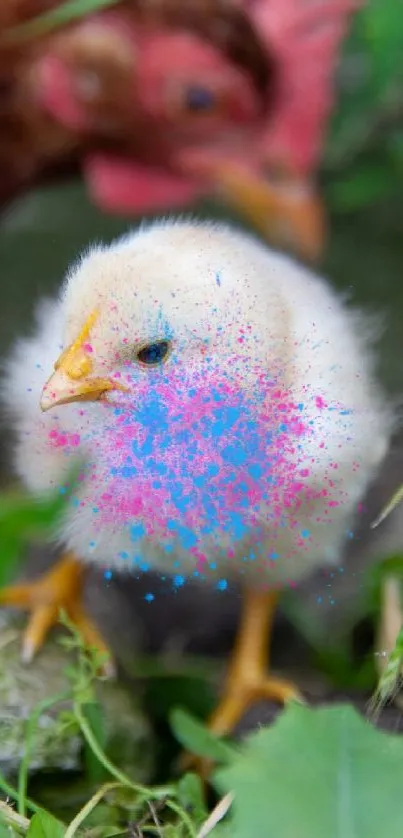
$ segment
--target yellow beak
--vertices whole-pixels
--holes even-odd
[[[58,405],[81,401],[96,401],[102,398],[107,391],[116,390],[128,390],[125,386],[108,378],[96,377],[91,376],[93,368],[93,361],[91,356],[92,350],[88,342],[91,329],[97,317],[97,312],[93,312],[87,320],[78,338],[63,352],[54,365],[54,371],[43,388],[40,403],[41,410],[46,411]]]

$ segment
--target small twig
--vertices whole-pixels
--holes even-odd
[[[2,821],[8,826],[15,830],[19,834],[25,836],[28,831],[30,823],[27,818],[17,813],[13,808],[3,801],[0,801],[0,821]]]
[[[230,791],[220,800],[200,829],[196,838],[205,838],[211,833],[214,828],[224,817],[227,813],[234,799],[234,794]]]
[[[148,806],[153,820],[157,830],[158,835],[162,838],[163,838],[163,835],[160,824],[157,817],[156,812],[157,807],[153,805],[149,800],[148,802]]]
[[[403,483],[393,495],[389,502],[384,506],[380,513],[377,517],[371,524],[371,529],[377,528],[390,514],[403,499]]]
[[[161,828],[156,816],[158,812],[164,808],[166,804],[166,798],[163,798],[154,805],[149,801],[147,801],[147,804],[157,828],[162,836]],[[134,834],[141,835],[141,829],[146,823],[148,819],[148,813],[145,813],[140,820],[132,821],[129,824],[129,830],[135,830]]]
[[[0,789],[8,796],[12,799],[16,801],[18,800],[18,791],[12,786],[6,780],[0,772]],[[35,813],[39,811],[44,808],[38,806],[32,801],[28,798],[25,799],[26,807],[30,810]]]
[[[379,640],[380,651],[378,655],[383,664],[378,668],[382,670],[375,692],[369,704],[370,715],[377,716],[387,700],[394,698],[398,694],[403,658],[403,634],[402,617],[400,605],[400,589],[399,580],[392,576],[388,576],[382,583],[382,599],[381,608],[382,616]],[[390,647],[394,642],[394,647],[390,653],[383,654],[383,649]],[[384,665],[383,658],[387,659]]]

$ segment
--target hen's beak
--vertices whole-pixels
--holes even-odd
[[[292,176],[271,182],[263,177],[240,168],[224,164],[217,169],[215,181],[219,189],[230,203],[257,229],[260,234],[274,245],[292,251],[307,261],[314,262],[320,258],[325,246],[325,221],[321,200],[310,183]]]
[[[101,399],[107,391],[116,390],[126,390],[125,386],[108,378],[96,377],[91,375],[93,370],[92,349],[89,343],[90,331],[97,317],[97,312],[93,312],[86,322],[79,336],[60,356],[54,366],[54,372],[43,388],[40,405],[42,411],[46,411],[55,406],[80,401],[95,401]]]
[[[221,152],[202,151],[198,149],[181,154],[180,166],[189,173],[209,180],[217,193],[223,198],[251,223],[260,234],[274,246],[293,252],[307,261],[314,262],[321,256],[325,245],[325,221],[322,203],[314,187],[307,179],[283,167],[277,173],[266,176],[261,165],[249,166],[239,159],[224,158]]]

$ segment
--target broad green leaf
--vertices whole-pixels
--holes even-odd
[[[231,824],[224,823],[226,824],[218,824],[213,830],[210,834],[209,838],[233,838],[233,828]]]
[[[255,838],[260,835],[281,838],[376,838],[387,833],[388,838],[400,838],[403,834],[403,809],[401,802],[403,767],[403,739],[375,729],[350,706],[343,705],[314,709],[295,704],[286,709],[273,727],[261,730],[250,737],[230,766],[215,773],[214,782],[221,793],[234,792],[235,798],[232,807],[232,838]]]
[[[184,710],[177,708],[170,713],[170,721],[172,729],[176,737],[183,746],[193,753],[202,757],[223,763],[227,763],[231,761],[237,753],[236,749],[219,739],[202,724],[191,716]]]
[[[33,815],[27,834],[27,838],[63,838],[65,831],[65,825],[45,811],[41,810]]]

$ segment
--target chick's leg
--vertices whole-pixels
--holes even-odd
[[[94,647],[101,652],[109,654],[106,646],[93,622],[86,614],[82,603],[83,567],[72,554],[68,553],[47,573],[39,579],[29,583],[19,584],[0,590],[0,606],[9,606],[28,610],[31,614],[27,627],[24,633],[22,651],[23,661],[30,662],[37,651],[42,645],[51,627],[58,623],[61,608],[79,631],[87,645]]]
[[[209,729],[219,735],[225,735],[236,725],[248,708],[258,701],[264,699],[284,702],[292,698],[302,700],[299,690],[290,682],[267,675],[270,637],[273,619],[278,599],[278,593],[246,590],[240,628],[227,675],[221,701],[209,721]]]

